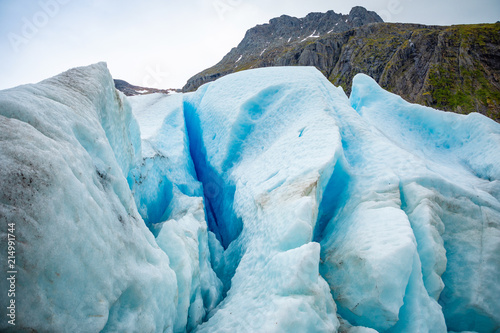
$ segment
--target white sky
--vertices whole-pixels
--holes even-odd
[[[258,24],[267,23],[271,18],[286,14],[302,18],[310,12],[324,12],[331,9],[338,13],[347,14],[353,6],[359,5],[379,13],[385,21],[442,25],[469,23],[493,23],[500,20],[500,0],[370,0],[273,0],[154,0],[0,0],[0,90],[25,83],[37,82],[73,67],[86,65],[100,61],[106,61],[113,77],[123,79],[135,85],[163,88],[181,88],[189,77],[213,65],[242,40],[246,30]]]

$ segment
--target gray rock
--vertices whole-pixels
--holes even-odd
[[[311,13],[303,18],[297,18],[285,15],[271,19],[268,24],[259,25],[248,30],[244,38],[237,47],[232,49],[220,62],[211,69],[200,73],[189,79],[183,90],[184,92],[196,90],[201,85],[233,72],[256,67],[251,64],[263,60],[258,67],[274,66],[273,50],[292,48],[305,42],[309,42],[328,35],[347,31],[365,24],[384,21],[374,12],[368,11],[362,7],[354,7],[348,15],[337,14],[333,10],[325,13]]]

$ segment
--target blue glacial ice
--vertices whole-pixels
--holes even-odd
[[[192,126],[189,130],[194,150],[193,159],[201,180],[205,184],[212,185],[219,196],[205,190],[206,203],[213,207],[212,214],[224,247],[223,268],[218,271],[228,293],[222,302],[210,315],[208,321],[199,327],[198,332],[244,330],[269,332],[296,331],[332,332],[339,327],[335,305],[326,282],[319,274],[320,245],[312,242],[319,202],[337,156],[337,148],[342,145],[336,122],[329,114],[338,107],[350,107],[344,93],[334,88],[334,93],[344,97],[344,105],[335,106],[324,92],[320,73],[309,68],[289,69],[252,70],[252,76],[242,73],[224,78],[202,88],[196,93],[186,97],[186,112]]]
[[[201,183],[197,181],[194,166],[189,151],[187,132],[184,119],[183,95],[152,94],[143,96],[136,96],[129,99],[135,116],[140,126],[142,143],[142,161],[130,173],[129,182],[139,211],[145,222],[156,236],[157,243],[170,259],[170,266],[177,275],[177,313],[173,332],[190,331],[200,324],[206,316],[221,300],[222,284],[211,267],[209,244],[209,233],[206,222]]]
[[[430,296],[437,300],[441,306],[449,329],[454,331],[469,330],[481,332],[496,331],[500,322],[500,285],[496,282],[500,263],[500,159],[499,155],[500,131],[498,124],[478,114],[464,116],[439,111],[407,103],[397,96],[385,92],[369,77],[361,75],[355,79],[350,101],[360,115],[395,146],[404,151],[384,163],[399,179],[399,189],[401,200],[401,207],[407,216],[416,238],[425,286]]]
[[[200,87],[196,93],[126,97],[116,91],[104,63],[72,70],[37,84],[0,91],[0,211],[2,247],[6,240],[6,224],[16,221],[18,242],[18,329],[58,332],[363,332],[498,332],[500,324],[500,125],[478,114],[464,116],[413,105],[379,87],[370,77],[361,74],[355,77],[350,98],[311,67],[266,68],[236,73]],[[0,281],[0,288],[5,291],[7,281]],[[10,329],[2,320],[0,330]]]

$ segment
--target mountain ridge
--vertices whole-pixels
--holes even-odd
[[[276,22],[297,22],[301,20],[284,16],[271,20],[269,25],[257,26],[249,30],[240,44],[229,52],[220,62],[189,79],[182,91],[193,91],[203,84],[231,73],[253,68],[277,66],[315,66],[333,84],[342,86],[349,95],[353,76],[359,73],[367,74],[373,78],[384,88],[401,96],[410,102],[463,114],[478,112],[500,122],[500,23],[486,24],[439,26],[403,23],[384,23],[377,14],[355,6],[347,18],[331,11],[317,16],[315,12],[308,15],[310,22],[315,21],[321,27],[325,17],[340,17],[343,22],[357,19],[356,24],[326,34],[316,33],[311,24],[307,25],[308,36],[298,36],[297,41],[286,43],[277,42],[287,33],[279,29],[285,25]],[[257,35],[264,36],[262,31],[275,28],[266,35],[278,34],[265,48],[262,40],[255,42]]]
[[[332,10],[322,13],[313,12],[302,18],[298,18],[285,15],[271,19],[268,23],[256,26],[248,30],[240,43],[227,54],[223,58],[218,64],[191,77],[183,88],[184,92],[196,90],[201,85],[233,72],[248,69],[248,64],[254,62],[256,58],[260,57],[268,51],[299,44],[307,40],[318,38],[323,35],[335,32],[343,32],[369,23],[384,22],[375,12],[368,11],[364,8],[358,6],[352,8],[349,14],[345,15],[336,13]],[[226,68],[228,64],[234,64],[236,71],[231,68]],[[221,68],[215,73],[212,68]]]

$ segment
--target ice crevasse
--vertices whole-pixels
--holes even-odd
[[[1,320],[1,331],[91,332],[498,332],[500,325],[500,125],[478,114],[459,115],[410,104],[380,88],[370,77],[360,74],[354,80],[350,98],[311,67],[276,67],[239,72],[200,87],[196,93],[126,97],[116,91],[105,63],[70,70],[37,84],[0,91],[0,194],[1,246],[7,248],[8,223],[16,223],[17,313],[16,328]],[[8,290],[7,279],[2,279],[0,290]],[[1,306],[6,309],[9,299],[2,295]]]

